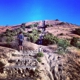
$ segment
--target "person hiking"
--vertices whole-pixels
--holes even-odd
[[[23,52],[23,46],[24,36],[22,32],[19,32],[18,36],[16,37],[18,38],[19,50],[20,52],[22,50]]]

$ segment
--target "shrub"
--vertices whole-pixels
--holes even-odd
[[[80,42],[79,38],[73,37],[70,43],[71,45],[76,47],[79,48],[80,48]]]
[[[76,30],[72,32],[79,35],[80,35],[80,28],[76,29],[74,29]]]
[[[57,37],[53,36],[51,33],[47,33],[49,34],[44,35],[43,44],[46,45],[53,44],[57,43]]]
[[[28,37],[29,34],[28,33],[24,33],[22,34],[26,37]]]
[[[17,34],[16,30],[13,30],[12,33],[13,36],[16,36]]]
[[[59,22],[61,23],[57,23],[57,25],[64,25],[66,23],[63,22]]]
[[[5,64],[0,61],[0,73],[3,73],[3,71]]]
[[[70,44],[74,46],[76,46],[78,39],[79,38],[73,37],[71,40]]]
[[[37,35],[33,36],[35,35],[31,35],[30,40],[31,42],[35,43],[38,39],[39,37]]]
[[[13,41],[13,37],[6,37],[6,42],[8,43],[12,41]]]
[[[65,35],[62,33],[58,34],[61,35]]]
[[[49,24],[46,24],[45,26],[46,28],[49,27]]]
[[[27,39],[28,41],[36,43],[34,42],[38,42],[37,41],[39,37],[39,35],[37,34],[33,35],[35,34],[28,34]]]
[[[6,32],[10,32],[10,30],[8,29],[6,29]]]
[[[12,36],[16,36],[17,35],[17,31],[15,30],[9,30],[7,29],[5,33],[4,31],[4,36],[10,36],[8,37]]]
[[[34,29],[33,29],[32,33],[35,35],[36,34],[38,34],[38,30]]]
[[[79,41],[76,45],[76,47],[80,49],[80,43]]]
[[[34,27],[37,27],[38,25],[38,23],[36,23],[35,22]]]
[[[61,54],[65,53],[64,52],[64,49],[62,47],[58,47],[58,52],[56,53]]]
[[[14,60],[8,60],[9,63],[14,63],[16,61]],[[12,53],[12,55],[13,55],[13,54]],[[16,55],[15,54],[15,56],[16,56]]]
[[[40,62],[41,62],[41,60],[38,56],[37,58],[37,61]]]
[[[57,42],[58,47],[57,52],[58,54],[62,54],[68,52],[67,47],[71,45],[70,44],[67,40],[59,39],[58,40],[58,44]]]
[[[22,30],[19,28],[16,29],[17,34]]]
[[[2,33],[1,35],[0,33],[0,38],[3,37]]]
[[[35,29],[33,29],[32,33],[28,34],[27,39],[27,40],[35,43],[35,41],[36,43],[39,38],[39,35],[37,30]]]
[[[41,30],[38,30],[38,33],[41,33]]]
[[[31,27],[31,25],[29,25],[24,28],[26,28],[30,29]]]
[[[34,43],[37,42],[37,41],[39,37],[35,35],[35,37],[34,35],[32,39]]]
[[[40,53],[37,53],[38,58],[39,57],[43,57],[44,56],[42,52],[38,52]]]
[[[0,61],[0,68],[4,67],[6,65]]]
[[[57,43],[58,47],[62,47],[64,51],[65,51],[68,46],[70,46],[69,42],[67,40],[59,39],[58,41],[58,45]]]
[[[5,33],[6,36],[11,36],[11,32],[8,28]]]

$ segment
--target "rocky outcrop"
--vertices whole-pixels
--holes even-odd
[[[80,75],[79,77],[80,71],[80,55],[72,52],[70,51],[66,54],[61,55],[56,53],[56,48],[51,51],[50,50],[47,46],[46,48],[42,46],[43,48],[43,52],[44,56],[39,59],[41,59],[41,63],[40,61],[39,63],[36,57],[36,56],[38,52],[39,51],[30,51],[30,50],[22,52],[18,52],[18,51],[13,49],[2,47],[0,47],[0,80],[4,79],[5,80],[80,80]]]

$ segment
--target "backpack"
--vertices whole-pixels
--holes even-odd
[[[24,36],[20,34],[19,36],[18,34],[18,38],[21,42],[22,41],[24,40]]]

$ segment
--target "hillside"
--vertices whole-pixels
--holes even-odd
[[[37,21],[33,22],[23,23],[21,25],[2,27],[0,27],[0,80],[80,80],[80,59],[80,26],[65,22],[64,22],[57,20],[45,20],[45,23],[46,24],[43,26],[43,23],[44,21]],[[20,31],[23,32],[24,38],[23,46],[24,50],[22,51],[18,51],[18,44],[17,35]],[[42,40],[41,38],[42,43],[40,45],[40,36],[42,36]],[[43,31],[43,29],[44,27],[45,26],[45,31]]]

